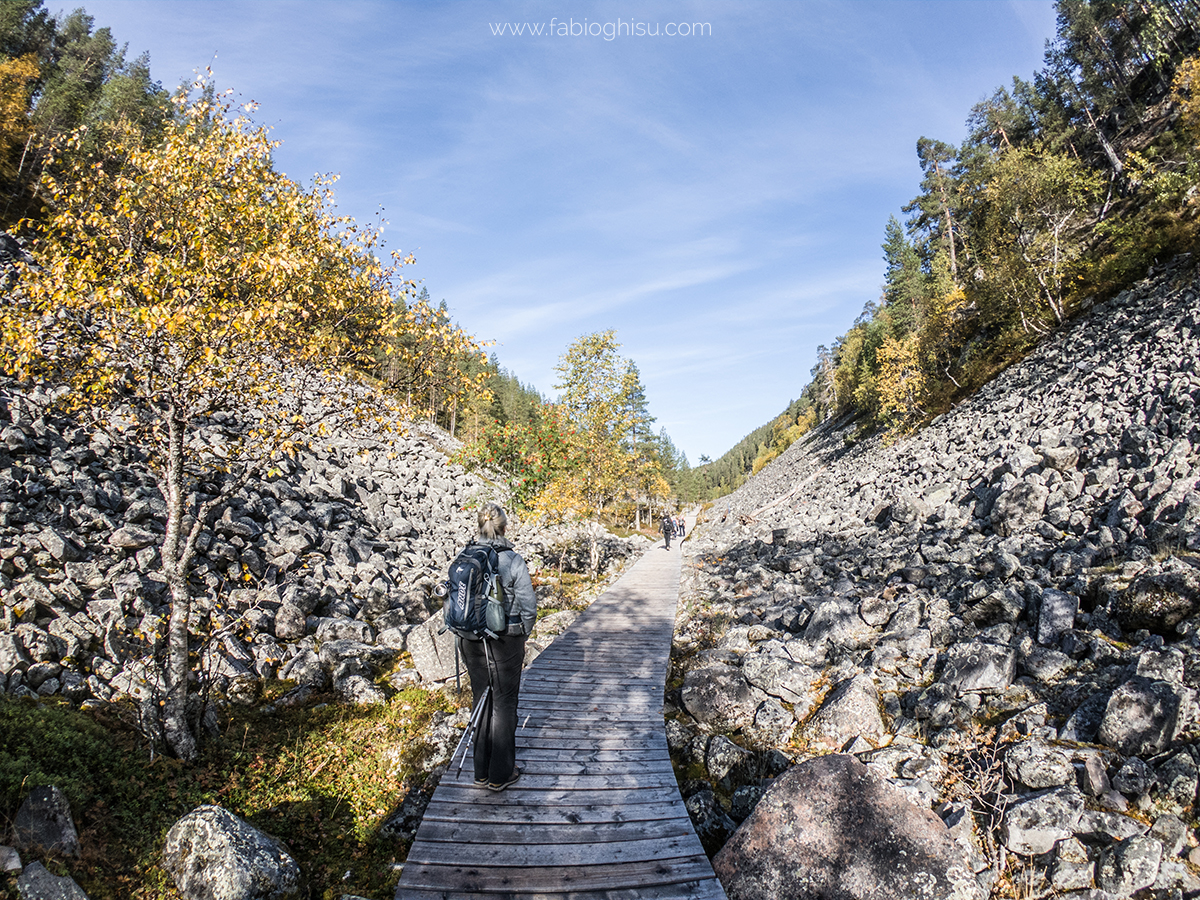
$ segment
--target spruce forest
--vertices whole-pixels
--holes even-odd
[[[881,295],[866,299],[861,315],[831,347],[819,346],[810,382],[777,418],[755,430],[722,457],[695,470],[703,495],[712,498],[733,490],[818,424],[832,417],[853,416],[863,434],[880,429],[902,435],[932,420],[1024,355],[1071,316],[1119,292],[1153,265],[1195,247],[1200,209],[1197,92],[1200,6],[1186,2],[1119,3],[1059,0],[1057,37],[1048,45],[1044,67],[1029,79],[1017,77],[968,111],[969,137],[959,147],[925,135],[915,142],[922,192],[884,225],[882,248],[887,267]]]

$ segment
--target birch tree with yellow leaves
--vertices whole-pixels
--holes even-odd
[[[560,506],[573,506],[582,512],[599,517],[606,504],[615,497],[630,475],[631,458],[625,443],[634,422],[627,395],[626,362],[620,355],[615,329],[583,335],[572,343],[561,357],[555,369],[559,379],[554,388],[559,391],[559,403],[571,428],[573,466],[547,494]]]
[[[269,467],[273,456],[334,430],[391,415],[381,396],[365,389],[348,373],[372,369],[394,326],[399,270],[409,259],[379,260],[379,232],[332,213],[331,180],[318,178],[307,190],[275,170],[271,155],[278,143],[226,99],[208,99],[200,83],[175,99],[179,109],[160,142],[148,147],[137,128],[116,129],[101,161],[85,159],[68,147],[62,172],[43,183],[52,214],[30,234],[34,260],[0,313],[0,369],[22,380],[60,386],[64,407],[146,452],[168,508],[160,562],[171,596],[161,714],[164,739],[176,755],[189,762],[197,756],[198,709],[187,701],[192,660],[188,626],[194,593],[188,577],[202,530],[251,476]],[[217,417],[231,415],[238,423],[219,447],[199,439],[199,429]],[[73,142],[82,147],[87,135],[76,133]]]

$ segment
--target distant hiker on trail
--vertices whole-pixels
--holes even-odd
[[[475,737],[474,748],[474,783],[499,792],[516,782],[522,772],[516,764],[515,736],[520,679],[527,637],[536,622],[537,601],[526,562],[505,537],[507,518],[503,509],[494,503],[487,503],[478,512],[479,539],[475,543],[493,547],[499,556],[499,581],[507,614],[507,627],[500,636],[473,640],[457,636],[456,641],[469,675],[474,704],[491,684],[492,693]]]
[[[672,518],[668,515],[664,515],[661,522],[661,530],[664,536],[664,541],[665,549],[670,550],[670,540],[674,533],[674,526]]]
[[[676,526],[678,535],[681,542],[685,536],[685,518],[681,515],[676,518]]]

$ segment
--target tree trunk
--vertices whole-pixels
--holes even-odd
[[[166,532],[161,550],[163,571],[171,591],[171,609],[167,639],[167,661],[165,669],[166,696],[163,708],[163,730],[169,749],[185,762],[194,762],[198,753],[197,741],[187,717],[190,668],[189,647],[190,590],[187,579],[187,570],[194,541],[185,539],[183,526],[184,472],[183,442],[185,426],[173,409],[169,418],[167,466],[160,480],[167,506]],[[198,521],[192,531],[198,533],[200,525]]]
[[[197,741],[187,717],[187,704],[190,672],[188,622],[190,614],[190,594],[185,576],[181,578],[172,578],[171,588],[172,606],[168,632],[168,657],[166,673],[167,693],[163,710],[163,730],[168,746],[175,755],[185,762],[193,762],[198,754]]]
[[[1100,143],[1109,161],[1112,168],[1116,174],[1120,174],[1123,170],[1123,165],[1111,144],[1108,141],[1094,119],[1088,107],[1085,102],[1084,108],[1090,124]]]

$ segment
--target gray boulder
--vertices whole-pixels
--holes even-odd
[[[1002,839],[1010,851],[1024,855],[1038,855],[1049,852],[1057,842],[1070,837],[1084,809],[1084,797],[1073,785],[1056,790],[1027,797],[1012,806],[1005,814],[1002,829]]]
[[[1027,741],[1010,747],[1005,759],[1005,767],[1010,777],[1029,788],[1034,790],[1059,787],[1075,782],[1075,772],[1070,760],[1062,750],[1039,741]]]
[[[817,686],[820,680],[820,673],[814,669],[794,662],[785,657],[768,654],[757,653],[749,656],[743,662],[742,670],[746,680],[766,693],[793,705],[797,716],[802,719],[815,706]]]
[[[1174,735],[1178,721],[1182,700],[1175,688],[1166,682],[1135,676],[1117,688],[1109,699],[1097,735],[1100,742],[1116,748],[1124,755],[1146,757],[1155,755],[1162,751]]]
[[[207,805],[198,808],[177,821],[168,833],[163,853],[163,865],[186,900],[283,900],[304,895],[304,885],[299,868],[281,841],[260,831],[221,807]]]
[[[1076,839],[1072,838],[1058,842],[1055,849],[1055,858],[1050,870],[1050,877],[1053,887],[1061,891],[1088,889],[1092,887],[1095,873],[1095,863],[1089,856],[1085,846]]]
[[[336,680],[334,684],[335,690],[342,699],[355,705],[363,706],[384,704],[387,700],[384,692],[369,679],[360,674],[353,674]]]
[[[1041,518],[1050,491],[1043,485],[1029,481],[1019,481],[996,498],[991,511],[991,521],[997,532],[1002,535],[1009,536],[1023,530]]]
[[[704,789],[693,794],[686,799],[685,804],[697,835],[707,853],[713,853],[724,844],[737,825],[720,804],[712,790]]]
[[[773,784],[713,860],[713,866],[730,900],[823,900],[835,897],[843,900],[967,900],[980,897],[979,887],[965,862],[963,852],[939,818],[909,802],[903,793],[850,755],[831,755],[810,760],[790,769]]]
[[[1056,646],[1064,634],[1073,628],[1079,605],[1079,597],[1057,590],[1048,588],[1042,592],[1037,635],[1038,642],[1047,646]]]
[[[959,694],[974,692],[1002,692],[1012,683],[1016,668],[1016,652],[1013,648],[980,641],[952,645],[948,651],[946,666],[941,681]]]
[[[1200,769],[1189,752],[1182,750],[1169,758],[1156,768],[1157,792],[1164,802],[1182,809],[1188,808],[1196,802],[1197,792],[1200,787]]]
[[[734,731],[754,721],[754,716],[764,696],[747,681],[739,669],[723,665],[713,665],[690,671],[686,674],[680,697],[686,711],[699,722],[717,731]]]
[[[5,873],[20,872],[23,868],[19,853],[15,848],[3,845],[0,845],[0,873]]]
[[[1200,573],[1185,563],[1169,559],[1163,565],[1136,577],[1125,590],[1115,595],[1111,602],[1113,619],[1126,631],[1142,629],[1168,636],[1174,635],[1176,626],[1200,611]]]
[[[281,680],[292,680],[298,685],[308,685],[320,691],[328,684],[328,676],[317,653],[311,650],[302,650],[285,665],[280,671],[279,676]]]
[[[36,848],[66,856],[79,856],[78,836],[67,799],[56,786],[42,786],[33,789],[19,808],[13,823],[14,845],[20,850],[30,851]]]
[[[707,773],[714,781],[719,782],[736,770],[747,770],[755,755],[741,747],[723,735],[715,735],[707,743],[704,755],[704,762]]]
[[[861,646],[876,631],[859,616],[859,603],[853,600],[844,598],[827,600],[819,604],[813,612],[804,632],[805,639],[812,645],[830,644],[840,647],[855,648]]]
[[[455,659],[454,636],[450,631],[440,631],[443,621],[440,611],[421,627],[413,629],[407,636],[406,645],[416,668],[420,673],[422,680],[431,682],[444,681],[454,677],[455,673]]]
[[[1162,856],[1162,845],[1157,839],[1147,836],[1135,836],[1108,846],[1101,857],[1097,868],[1096,879],[1100,888],[1116,896],[1127,897],[1142,889],[1153,885],[1157,878]]]
[[[818,710],[804,728],[804,736],[810,741],[830,749],[841,749],[852,739],[860,737],[876,748],[883,742],[888,732],[882,718],[878,689],[868,675],[858,675],[836,685],[829,693]]]
[[[87,895],[72,878],[65,876],[54,876],[39,862],[35,861],[24,869],[17,880],[17,889],[19,900],[88,900]]]

